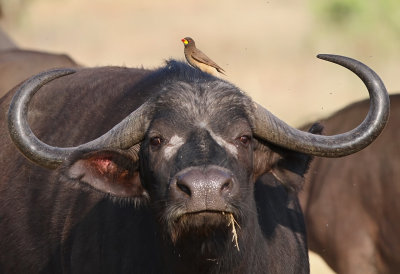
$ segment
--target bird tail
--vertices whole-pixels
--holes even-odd
[[[226,76],[226,75],[225,71],[221,68],[216,68],[217,71],[222,74]]]

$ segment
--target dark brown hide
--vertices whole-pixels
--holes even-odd
[[[391,110],[389,122],[381,135],[372,145],[360,152],[340,159],[333,159],[315,158],[306,177],[305,189],[300,194],[301,203],[305,214],[308,233],[309,248],[321,255],[328,264],[338,273],[400,273],[400,144],[400,94],[390,96],[391,104]],[[346,131],[360,122],[368,110],[368,101],[362,101],[347,107],[323,121],[324,128],[327,135]]]

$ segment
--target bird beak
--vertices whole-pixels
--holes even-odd
[[[188,43],[189,42],[185,39],[181,39],[181,40],[186,46]]]

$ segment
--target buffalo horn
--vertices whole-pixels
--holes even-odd
[[[117,148],[126,149],[141,141],[147,126],[146,111],[147,107],[146,103],[133,112],[118,124],[105,134],[94,140],[76,147],[69,147],[65,148],[50,146],[44,143],[37,138],[31,130],[27,120],[28,106],[31,99],[40,88],[47,83],[57,78],[77,72],[72,69],[56,69],[36,75],[25,82],[19,87],[14,96],[10,105],[8,115],[8,126],[10,135],[17,148],[30,160],[38,164],[47,168],[55,168],[68,158],[71,153],[78,149],[92,149]]]
[[[285,148],[300,152],[317,156],[328,157],[342,157],[359,151],[367,146],[375,140],[382,131],[389,117],[389,97],[382,81],[378,75],[372,70],[361,62],[347,57],[335,55],[321,54],[316,57],[324,60],[338,64],[350,70],[358,76],[366,86],[368,90],[370,98],[370,106],[368,114],[362,123],[354,129],[345,133],[331,136],[316,135],[306,132],[301,131],[288,125],[276,117],[260,105],[255,104],[254,113],[254,134],[259,138]]]

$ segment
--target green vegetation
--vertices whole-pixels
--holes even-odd
[[[395,48],[399,51],[398,42],[400,42],[400,0],[309,0],[311,4],[311,9],[317,22],[317,28],[321,31],[327,29],[330,31],[335,30],[339,31],[344,35],[351,35],[355,39],[359,38],[368,44],[368,41],[377,43],[381,38],[383,42],[392,42],[391,48],[396,44]]]
[[[341,28],[345,27],[349,30],[364,31],[376,30],[377,28],[384,27],[388,29],[400,37],[400,0],[310,0],[312,4],[312,8],[318,20],[332,27],[336,27]]]

